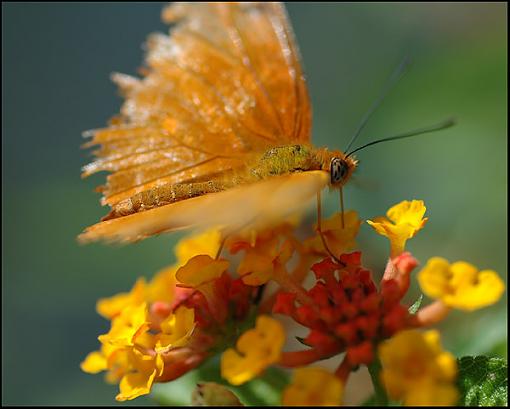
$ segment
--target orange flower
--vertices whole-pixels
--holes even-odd
[[[358,217],[357,212],[351,210],[343,213],[344,225],[342,228],[342,213],[336,213],[331,217],[322,221],[321,226],[322,233],[328,245],[335,253],[339,255],[356,247],[355,239],[359,231],[360,226],[362,222]],[[329,254],[324,248],[322,240],[317,233],[312,237],[304,241],[304,245],[306,249],[314,254],[328,256]]]
[[[291,241],[283,239],[282,228],[259,233],[253,243],[243,242],[238,242],[233,245],[231,251],[235,253],[242,249],[245,250],[245,254],[238,267],[237,272],[242,278],[244,283],[248,285],[257,286],[264,284],[271,279],[277,266],[284,266],[291,257],[294,251]]]

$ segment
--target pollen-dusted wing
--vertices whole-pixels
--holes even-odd
[[[102,170],[110,172],[105,185],[99,188],[103,195],[102,204],[112,207],[110,214],[79,236],[80,241],[107,240],[134,241],[156,233],[187,227],[193,214],[196,227],[205,224],[210,213],[222,213],[221,196],[232,190],[224,199],[242,206],[240,199],[234,199],[234,194],[243,195],[241,187],[236,187],[253,158],[275,146],[310,143],[311,112],[308,94],[300,63],[300,57],[283,5],[275,3],[175,3],[164,9],[163,20],[174,24],[169,36],[156,33],[149,38],[146,62],[142,79],[120,74],[112,75],[125,98],[120,115],[112,120],[110,127],[86,132],[92,138],[85,146],[99,146],[94,152],[96,159],[82,169],[85,177]],[[317,190],[324,186],[324,176],[304,172],[299,183],[309,182]],[[245,191],[244,203],[265,200],[260,194],[270,191],[261,187]],[[288,183],[292,191],[295,183],[280,177],[280,181],[259,181],[275,189]],[[255,215],[245,211],[245,218],[233,217],[239,226]],[[229,225],[228,218],[216,215],[211,218]],[[304,200],[299,194],[294,200]]]

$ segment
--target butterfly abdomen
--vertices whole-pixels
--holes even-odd
[[[231,186],[222,181],[210,180],[212,181],[190,183],[168,184],[145,191],[139,193],[114,205],[109,214],[102,218],[103,221],[120,217],[166,205],[210,193],[218,192],[226,189]]]

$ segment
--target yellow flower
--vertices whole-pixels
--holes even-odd
[[[287,406],[337,406],[341,405],[343,390],[343,384],[338,378],[324,369],[317,367],[303,367],[295,370],[291,382],[283,392],[282,399],[282,405]]]
[[[445,259],[438,257],[434,257],[429,260],[426,265],[418,274],[418,281],[423,292],[428,296],[435,299],[439,299],[445,304],[454,308],[471,311],[480,308],[493,304],[498,301],[505,289],[505,285],[496,272],[489,270],[478,271],[476,267],[466,262],[460,261],[451,264]]]
[[[156,377],[162,373],[164,365],[162,357],[158,354],[154,355],[147,355],[141,352],[137,349],[133,347],[128,353],[129,371],[124,375],[120,381],[119,387],[120,393],[116,396],[116,400],[120,401],[131,400],[140,396],[150,393],[152,385]]]
[[[128,346],[120,345],[122,346],[115,345],[115,343],[125,344],[129,343],[126,338],[118,338],[114,339],[110,338],[109,334],[99,337],[103,343],[100,351],[94,351],[88,354],[84,361],[80,365],[81,369],[87,373],[96,374],[102,371],[108,371],[105,378],[108,383],[116,384],[120,382],[119,388],[120,392],[115,398],[120,401],[130,400],[142,395],[150,393],[151,387],[156,377],[162,373],[164,364],[161,356],[148,352],[155,347],[153,342],[147,343],[147,339],[151,339],[154,337],[147,333],[143,333],[136,336],[136,344]]]
[[[137,338],[137,345],[128,347],[117,347],[107,343],[102,344],[101,350],[90,353],[82,363],[80,368],[88,373],[97,373],[104,370],[108,371],[106,378],[109,383],[119,383],[120,392],[115,398],[120,401],[130,400],[142,395],[148,394],[156,377],[162,373],[164,364],[161,355],[145,353],[154,348],[154,337],[146,332]]]
[[[381,378],[390,397],[395,400],[403,400],[406,405],[428,406],[437,405],[454,405],[458,399],[458,393],[454,385],[457,372],[457,366],[455,358],[452,354],[442,350],[440,343],[439,333],[433,330],[423,333],[413,330],[401,331],[392,338],[379,345],[379,355],[382,365]]]
[[[391,246],[391,258],[398,257],[404,250],[406,241],[414,236],[426,223],[429,218],[423,218],[426,208],[423,201],[419,200],[404,201],[390,208],[387,213],[387,218],[383,217],[377,217],[372,221],[367,219],[367,223],[372,226],[377,233],[389,238]]]
[[[357,212],[351,210],[344,213],[344,226],[342,229],[342,213],[335,213],[331,218],[323,220],[321,224],[321,231],[326,240],[328,246],[337,254],[341,254],[357,246],[355,240],[362,222],[358,217]],[[305,240],[304,245],[310,251],[316,254],[328,255],[327,251],[324,248],[323,242],[319,235],[315,234],[312,238]]]
[[[199,234],[192,235],[180,240],[175,247],[175,253],[177,257],[177,263],[179,267],[185,264],[193,257],[197,255],[208,255],[213,258],[216,256],[221,244],[221,232],[217,229],[211,229]]]
[[[146,332],[149,328],[147,303],[143,303],[137,306],[130,306],[124,309],[120,315],[113,319],[110,331],[107,334],[101,335],[98,338],[103,344],[108,343],[115,346],[133,346],[137,337]]]
[[[220,260],[213,260],[220,247],[221,233],[217,230],[211,230],[182,239],[175,247],[177,260],[176,264],[159,271],[148,284],[140,277],[129,293],[121,293],[109,298],[100,299],[97,304],[98,313],[112,321],[110,331],[98,337],[102,344],[100,350],[91,352],[80,365],[83,371],[91,374],[107,370],[106,380],[115,384],[120,381],[120,392],[115,399],[120,401],[129,400],[150,392],[152,385],[164,371],[163,357],[171,349],[185,345],[191,336],[195,327],[194,309],[187,308],[182,306],[159,322],[149,322],[149,306],[157,302],[167,303],[169,308],[175,297],[176,273],[188,286],[197,287],[206,293],[211,281],[220,276],[228,266],[228,262]],[[152,329],[160,327],[160,332],[153,334],[148,330],[152,324]],[[178,270],[182,266],[187,268]]]
[[[170,314],[161,324],[161,333],[156,335],[157,340],[155,349],[157,353],[162,353],[168,351],[169,349],[185,345],[192,333],[195,327],[194,310],[193,308],[188,308],[181,306],[175,312]]]
[[[221,360],[221,375],[233,385],[240,385],[252,379],[260,374],[270,365],[278,361],[285,341],[285,332],[282,325],[276,320],[268,316],[262,315],[257,318],[256,327],[247,331],[241,335],[236,344],[236,350],[232,348],[227,349],[223,354]]]
[[[129,293],[120,293],[111,297],[99,299],[96,305],[96,309],[98,313],[107,319],[111,320],[117,316],[127,307],[131,305],[137,305],[143,302],[145,299],[146,284],[144,278],[139,278]]]

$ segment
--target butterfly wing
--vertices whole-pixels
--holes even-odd
[[[79,241],[83,243],[99,240],[105,240],[111,242],[133,242],[159,233],[184,229],[201,229],[211,227],[221,227],[225,234],[241,231],[245,227],[260,229],[274,224],[299,210],[313,199],[318,191],[322,190],[329,182],[329,174],[324,171],[310,171],[271,178],[255,183],[201,196],[139,213],[98,223],[85,230],[79,237]]]
[[[305,143],[309,141],[311,116],[309,99],[299,60],[299,55],[283,6],[276,4],[175,3],[166,8],[163,14],[165,21],[177,23],[169,36],[158,34],[149,38],[144,79],[114,73],[113,79],[119,86],[126,100],[119,116],[113,120],[110,127],[87,132],[92,138],[85,146],[100,146],[94,152],[96,160],[82,168],[84,177],[99,171],[109,171],[106,185],[99,188],[103,195],[103,204],[113,205],[136,194],[168,183],[189,182],[199,179],[208,180],[212,175],[243,166],[249,153],[264,150],[271,146],[293,143]]]
[[[271,3],[230,4],[222,3],[174,3],[163,11],[164,20],[175,24],[169,36],[161,34],[151,35],[147,45],[146,67],[141,79],[121,74],[114,74],[113,79],[119,86],[125,100],[120,115],[112,120],[109,127],[86,132],[91,139],[85,146],[95,146],[95,160],[83,168],[83,178],[102,170],[110,172],[105,185],[98,188],[103,195],[102,204],[112,206],[141,192],[153,190],[163,185],[209,180],[231,170],[245,167],[253,153],[267,150],[271,146],[309,142],[311,122],[310,102],[300,63],[299,53],[283,5]],[[131,216],[130,223],[136,223],[138,219]]]

